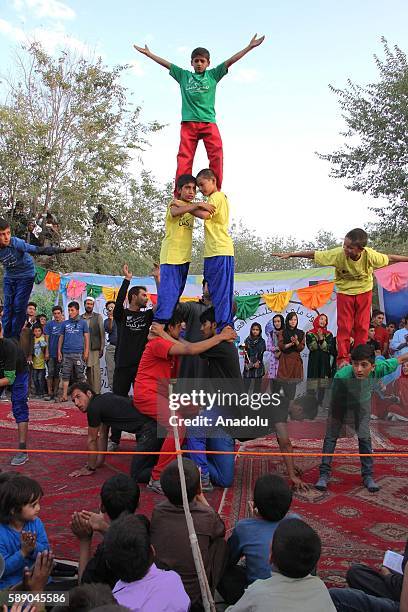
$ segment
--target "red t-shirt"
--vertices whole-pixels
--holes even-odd
[[[382,352],[384,349],[384,345],[389,342],[389,333],[387,329],[381,326],[377,326],[376,328],[375,326],[375,339],[379,342],[381,350]]]
[[[176,377],[178,368],[178,357],[169,355],[169,351],[173,344],[171,341],[158,337],[149,341],[146,346],[139,365],[134,384],[134,393],[133,397],[135,406],[143,412],[144,405],[152,408],[157,406],[157,394],[168,397],[168,380]]]

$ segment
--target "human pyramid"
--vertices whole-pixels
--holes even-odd
[[[180,531],[181,495],[175,462],[176,450],[173,427],[177,427],[181,444],[190,458],[183,460],[190,503],[200,503],[199,512],[211,515],[213,532],[204,535],[217,541],[218,556],[207,560],[214,578],[212,586],[224,591],[226,600],[233,604],[242,597],[230,610],[269,609],[269,591],[243,590],[256,579],[270,576],[270,544],[273,533],[272,556],[282,575],[293,533],[311,549],[310,559],[294,578],[309,577],[320,556],[320,541],[316,533],[295,515],[279,522],[289,510],[292,494],[287,484],[278,475],[263,475],[254,490],[256,510],[263,523],[237,526],[228,544],[233,567],[225,571],[225,527],[202,495],[216,486],[227,487],[233,485],[235,441],[257,436],[238,424],[246,416],[240,401],[227,406],[213,402],[209,416],[208,405],[178,402],[169,395],[168,382],[177,378],[195,392],[222,387],[223,393],[242,397],[245,393],[234,332],[234,245],[228,230],[230,209],[227,196],[221,191],[223,172],[223,149],[214,110],[216,86],[232,65],[265,40],[255,35],[244,49],[211,70],[209,51],[199,46],[191,54],[192,73],[153,54],[147,46],[134,48],[166,69],[180,85],[182,100],[182,118],[174,196],[167,208],[159,269],[154,271],[158,289],[157,307],[148,310],[146,287],[129,287],[133,276],[127,265],[112,315],[118,335],[112,393],[98,394],[86,380],[84,372],[90,345],[90,329],[86,320],[80,318],[78,302],[69,303],[69,319],[56,328],[58,351],[56,359],[63,362],[64,401],[68,392],[77,408],[88,416],[87,464],[68,475],[74,477],[91,476],[104,465],[106,451],[118,448],[122,431],[135,434],[137,443],[131,467],[131,478],[115,481],[111,493],[101,491],[103,506],[108,509],[113,497],[133,498],[123,510],[133,514],[137,507],[134,492],[137,482],[146,484],[151,492],[167,496],[169,506],[156,506],[152,521],[151,540],[159,558],[171,569],[171,553],[177,533],[182,541],[185,529]],[[408,352],[396,358],[377,360],[367,341],[370,321],[374,270],[396,262],[408,262],[408,257],[381,254],[368,247],[366,231],[357,228],[346,233],[343,246],[326,251],[306,251],[274,255],[309,258],[322,266],[334,266],[337,291],[337,372],[333,381],[330,407],[317,488],[324,492],[329,485],[333,452],[348,413],[353,413],[359,446],[363,484],[372,494],[380,489],[374,479],[370,427],[370,398],[377,380],[397,370],[408,358]],[[0,218],[0,260],[5,268],[3,332],[0,342],[1,387],[11,386],[12,411],[18,426],[19,451],[10,463],[16,467],[28,461],[27,440],[29,410],[27,400],[29,376],[26,359],[18,344],[34,279],[34,265],[30,254],[50,255],[78,250],[33,246],[11,235],[9,221]],[[311,486],[303,481],[301,470],[294,464],[287,426],[288,418],[303,420],[308,413],[295,397],[300,352],[304,349],[304,332],[298,329],[296,313],[289,312],[278,333],[278,347],[288,368],[285,384],[278,379],[260,436],[275,431],[293,489],[306,492]],[[145,543],[148,572],[160,572],[153,563],[149,538],[134,517],[121,517],[106,537],[106,568],[117,570],[114,591],[117,601],[130,606],[129,584],[138,582],[119,553],[130,540]],[[181,302],[191,260],[193,230],[196,217],[204,222],[204,261],[203,298],[198,302]],[[175,610],[202,610],[197,577],[184,576],[180,568],[183,584],[169,580],[168,589],[175,592]],[[330,597],[317,577],[302,594],[305,603],[312,592],[322,598],[310,610],[334,610]],[[199,140],[203,140],[208,155],[209,167],[192,176],[194,157]],[[73,520],[73,532],[80,538],[93,516],[79,513]],[[249,550],[256,535],[262,560],[251,565]],[[324,343],[327,321],[313,325],[317,343]],[[41,498],[42,490],[27,482],[31,502]],[[33,556],[35,540],[22,542],[22,550]],[[2,501],[2,486],[13,488],[9,475],[0,484],[0,513]],[[235,564],[247,554],[247,573]],[[82,339],[71,352],[67,349],[73,337]],[[252,598],[265,600],[265,607],[255,607]],[[49,547],[45,531],[42,535],[42,551]],[[195,201],[198,187],[206,201]],[[118,512],[106,510],[111,520],[117,518]],[[79,377],[67,390],[71,375]],[[95,576],[88,567],[88,578],[94,582]],[[230,578],[238,588],[232,595]],[[356,339],[350,355],[350,336]],[[133,385],[133,399],[127,397]],[[291,562],[298,563],[296,551]],[[182,324],[187,325],[182,338]],[[166,579],[158,573],[155,579]]]

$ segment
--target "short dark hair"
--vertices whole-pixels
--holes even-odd
[[[76,390],[78,390],[86,394],[87,392],[91,392],[93,397],[94,396],[96,395],[93,389],[89,383],[85,381],[79,381],[75,382],[70,386],[68,390],[68,394],[71,395]]]
[[[68,303],[68,308],[74,308],[78,310],[79,312],[80,307],[78,302],[76,301],[72,301]]]
[[[287,483],[282,477],[276,474],[265,474],[257,479],[254,489],[254,504],[262,518],[266,520],[275,522],[281,520],[287,513],[290,507],[292,500],[292,492]]]
[[[197,174],[196,178],[197,182],[199,178],[212,179],[216,180],[216,176],[214,172],[211,169],[207,168],[208,169],[203,169]]]
[[[170,502],[174,505],[178,506],[182,505],[182,497],[180,477],[179,473],[177,459],[169,464],[161,474],[160,481],[163,491]],[[200,473],[195,463],[191,460],[183,457],[183,465],[185,476],[188,502],[190,503],[200,491]]]
[[[214,323],[216,322],[215,317],[215,311],[214,307],[211,307],[207,309],[200,315],[200,323],[203,324],[207,322]]]
[[[184,321],[184,317],[182,312],[178,305],[176,305],[172,314],[171,318],[166,323],[164,327],[165,331],[167,331],[169,327],[170,326],[174,326],[173,327],[183,322]]]
[[[375,325],[371,323],[370,324],[368,328],[370,330],[371,329],[375,329]]]
[[[360,344],[353,349],[351,353],[351,361],[360,361],[367,360],[374,364],[375,362],[375,354],[374,349],[371,345],[367,344]]]
[[[116,601],[108,584],[100,583],[88,583],[72,588],[69,592],[69,605],[63,607],[53,608],[63,612],[87,612],[108,604],[115,604]]]
[[[0,231],[3,231],[9,228],[10,228],[10,223],[7,219],[3,218],[0,218]]]
[[[183,186],[184,186],[193,182],[196,187],[196,179],[193,175],[189,174],[182,174],[177,180],[176,186],[177,190],[181,190]]]
[[[375,317],[381,314],[382,315],[386,314],[382,311],[378,309],[373,309],[372,316],[373,317]]]
[[[134,286],[130,288],[128,292],[128,299],[129,303],[131,302],[133,295],[136,295],[137,296],[141,290],[146,291],[147,291],[146,287],[144,286]]]
[[[36,318],[37,318],[37,320],[38,322],[40,318],[43,317],[47,318],[47,317],[46,313],[41,313],[39,314],[38,314]]]
[[[125,514],[112,523],[104,539],[104,549],[107,563],[113,574],[119,579],[128,583],[139,580],[146,575],[153,561],[153,555],[150,543],[150,538],[146,524],[140,518],[133,514]]]
[[[316,566],[320,557],[321,551],[321,542],[319,536],[313,528],[300,519],[294,518],[292,519],[285,519],[280,522],[274,533],[272,541],[272,560],[282,575],[292,578],[303,578],[312,572]]]
[[[116,304],[115,300],[109,300],[105,303],[105,307],[106,307],[110,304],[114,304],[114,305]]]
[[[303,417],[309,420],[313,420],[316,418],[318,411],[318,401],[316,396],[311,394],[305,394],[305,395],[298,397],[294,400],[294,403],[302,407],[303,413]],[[281,403],[284,398],[281,398]]]
[[[351,230],[346,234],[345,238],[347,238],[355,245],[361,248],[364,248],[367,244],[368,240],[368,236],[367,234],[363,229],[359,228],[356,228]]]
[[[21,474],[18,478],[10,478],[1,485],[0,508],[0,522],[7,525],[22,509],[22,507],[42,497],[43,491],[39,483],[35,480]]]
[[[53,307],[52,310],[53,313],[57,311],[60,311],[62,314],[62,307],[58,305],[57,305]]]
[[[36,322],[32,327],[33,332],[36,329],[40,329],[42,332],[42,327],[40,323],[38,322]]]
[[[37,303],[36,303],[33,301],[29,301],[27,305],[28,308],[28,306],[32,306],[36,308],[37,308]]]
[[[140,489],[137,483],[129,476],[125,474],[119,473],[107,479],[102,486],[100,495],[103,509],[112,521],[119,517],[124,512],[133,513],[136,511],[140,497]]]
[[[201,47],[198,47],[194,49],[191,54],[191,60],[198,56],[202,56],[206,58],[209,62],[210,58],[210,54],[209,51],[205,48]]]

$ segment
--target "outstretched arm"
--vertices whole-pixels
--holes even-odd
[[[171,64],[169,61],[156,55],[151,52],[147,45],[144,46],[146,47],[140,47],[136,45],[133,45],[136,50],[165,68],[169,70],[170,70]]]
[[[248,45],[243,49],[235,54],[224,62],[227,68],[238,61],[243,57],[250,51],[260,45],[264,40],[266,36],[262,36],[257,39],[257,34],[255,34]]]
[[[303,251],[284,253],[272,253],[271,255],[274,257],[278,257],[282,259],[287,259],[293,257],[301,258],[314,259],[315,253],[314,249],[313,251]]]
[[[408,256],[402,255],[387,254],[389,260],[389,264],[401,262],[408,262]]]

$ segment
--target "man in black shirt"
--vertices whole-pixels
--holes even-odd
[[[27,446],[27,439],[29,415],[28,404],[29,370],[25,356],[21,348],[17,345],[15,340],[11,339],[3,338],[3,330],[0,322],[0,388],[11,386],[11,391],[12,411],[18,427],[19,451],[11,460],[11,465],[16,466],[22,465],[28,461],[28,455],[25,451]]]
[[[129,286],[133,276],[126,263],[123,268],[124,274],[124,279],[118,293],[113,313],[113,317],[117,327],[117,343],[115,355],[115,366],[112,389],[114,394],[127,397],[135,379],[138,368],[147,340],[148,333],[153,320],[153,309],[145,310],[148,300],[146,287],[134,286],[128,291]],[[112,431],[108,446],[109,451],[117,450],[120,442],[120,429],[114,428]],[[126,295],[129,303],[128,308],[124,308]]]
[[[69,393],[73,402],[80,411],[87,414],[88,426],[88,437],[87,442],[88,450],[92,453],[88,457],[88,462],[84,467],[69,474],[70,477],[89,476],[93,474],[96,469],[104,466],[105,454],[96,454],[95,451],[106,451],[107,447],[109,427],[136,434],[137,444],[137,451],[144,452],[160,450],[162,439],[157,440],[157,426],[155,421],[142,414],[134,407],[131,398],[126,398],[110,393],[96,395],[88,383],[84,382],[76,382],[71,386]],[[132,465],[132,476],[134,471],[139,472],[153,461],[150,455],[146,457],[135,455]]]

